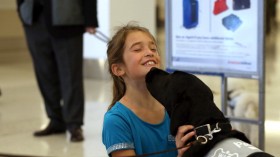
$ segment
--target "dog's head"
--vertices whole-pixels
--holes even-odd
[[[162,70],[156,68],[152,68],[146,76],[146,81],[147,87],[153,97],[163,104],[171,118],[171,124],[170,129],[172,135],[176,135],[178,127],[182,125],[188,124],[192,125],[196,127],[206,124],[211,124],[219,122],[228,122],[228,119],[225,118],[222,112],[218,109],[213,100],[213,94],[209,87],[205,84],[198,78],[191,74],[179,71],[174,71],[176,72],[170,74]]]

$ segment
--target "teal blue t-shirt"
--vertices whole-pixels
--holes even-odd
[[[138,117],[129,109],[125,106],[119,102],[118,102],[105,114],[104,119],[102,136],[103,144],[105,145],[108,155],[114,151],[119,150],[130,149],[134,149],[137,155],[156,152],[174,148],[176,147],[174,137],[170,133],[169,129],[170,125],[170,119],[166,111],[165,116],[163,121],[158,124],[150,124],[142,120]],[[153,157],[177,157],[177,150],[170,152],[157,155],[153,155]]]

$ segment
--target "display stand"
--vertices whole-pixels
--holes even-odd
[[[259,126],[259,148],[264,150],[264,140],[265,130],[264,126],[265,116],[265,106],[264,83],[265,81],[264,70],[264,11],[265,1],[246,0],[246,3],[238,4],[231,1],[223,1],[211,0],[207,1],[201,0],[183,0],[179,1],[165,0],[166,12],[166,62],[166,66],[168,71],[180,70],[196,74],[211,75],[221,76],[221,98],[222,100],[221,109],[227,117],[227,79],[231,77],[238,78],[245,78],[258,80],[259,88],[259,117],[257,120],[245,119],[234,117],[229,117],[231,121],[254,124]]]

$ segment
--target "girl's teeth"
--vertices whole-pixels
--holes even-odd
[[[150,61],[147,63],[147,65],[151,65],[156,64],[152,61]]]

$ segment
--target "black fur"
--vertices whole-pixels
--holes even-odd
[[[229,121],[214,103],[212,90],[198,78],[191,74],[179,71],[175,71],[174,73],[170,74],[167,72],[156,68],[152,68],[146,76],[146,81],[147,87],[153,97],[163,104],[167,111],[169,115],[171,120],[170,129],[172,135],[175,136],[177,132],[178,127],[187,124],[192,125],[196,127],[206,124],[229,123]],[[227,138],[232,137],[237,138],[247,143],[251,143],[244,134],[238,131],[229,129],[230,130],[215,134],[213,139],[206,144],[198,144],[194,145],[184,153],[183,157],[202,157],[217,143]]]

